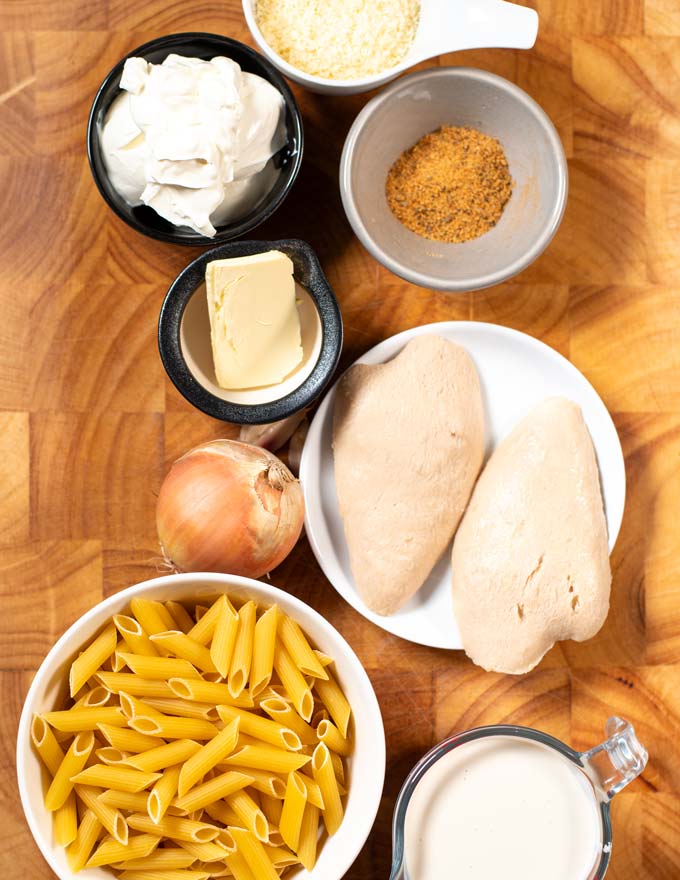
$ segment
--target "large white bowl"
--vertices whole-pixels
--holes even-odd
[[[274,603],[298,622],[316,645],[335,659],[338,679],[351,705],[354,717],[356,748],[349,764],[350,781],[344,820],[338,832],[324,843],[312,872],[298,871],[294,876],[311,880],[339,880],[353,863],[369,834],[380,802],[385,772],[385,739],[380,709],[370,681],[361,663],[345,639],[319,614],[297,598],[272,586],[248,578],[208,573],[165,576],[134,585],[99,603],[74,623],[55,644],[39,668],[26,698],[19,725],[17,749],[17,774],[22,805],[32,834],[49,866],[61,880],[111,880],[112,872],[105,868],[87,869],[74,874],[68,866],[63,849],[53,843],[51,817],[43,805],[44,777],[40,763],[30,744],[30,726],[33,715],[53,708],[64,694],[68,667],[80,648],[115,614],[123,611],[134,597],[162,600],[195,600],[223,593],[269,605]]]

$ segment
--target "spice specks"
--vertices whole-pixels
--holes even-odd
[[[400,156],[389,171],[386,182],[386,194],[389,207],[396,217],[410,230],[429,239],[452,243],[464,242],[482,235],[497,223],[512,192],[512,182],[503,148],[497,139],[471,128],[444,126],[423,137]]]

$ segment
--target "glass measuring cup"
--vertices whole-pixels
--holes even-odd
[[[555,751],[578,767],[590,781],[599,804],[602,852],[599,862],[589,876],[573,880],[601,880],[605,875],[610,860],[612,843],[612,829],[609,803],[614,796],[630,782],[643,772],[647,762],[647,752],[637,739],[633,725],[613,715],[607,722],[605,729],[607,740],[584,753],[577,752],[556,738],[535,729],[510,725],[498,725],[476,728],[448,738],[429,751],[412,769],[402,787],[397,800],[393,820],[393,858],[390,880],[409,880],[405,854],[405,825],[408,806],[417,785],[434,764],[450,751],[473,741],[498,736],[519,738],[536,742]]]

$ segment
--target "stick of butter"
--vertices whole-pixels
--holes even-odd
[[[209,262],[206,268],[206,285],[211,331],[212,349],[217,383],[225,390],[245,389],[278,384],[302,362],[300,321],[296,305],[292,260],[280,251],[269,251],[264,253]]]

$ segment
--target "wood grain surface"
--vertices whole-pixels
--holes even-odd
[[[537,726],[583,749],[601,741],[605,719],[616,711],[633,721],[651,756],[647,772],[614,801],[615,844],[610,880],[677,880],[680,876],[680,180],[680,3],[676,0],[535,0],[542,20],[539,41],[532,52],[480,51],[447,56],[431,63],[476,65],[500,73],[526,89],[554,119],[570,160],[570,197],[562,228],[545,254],[516,280],[488,291],[454,296],[413,287],[381,268],[358,244],[343,214],[336,179],[343,138],[367,96],[336,98],[297,92],[304,116],[306,147],[302,171],[288,200],[257,236],[306,238],[318,252],[343,309],[346,334],[344,365],[387,336],[420,323],[461,318],[498,322],[540,337],[570,358],[595,386],[614,416],[626,456],[628,495],[623,527],[613,555],[612,609],[604,629],[589,643],[560,645],[529,675],[516,678],[484,673],[461,655],[414,646],[380,631],[349,608],[325,581],[305,540],[273,575],[273,582],[303,598],[328,618],[355,647],[375,686],[387,727],[388,767],[384,800],[368,842],[347,878],[373,880],[389,876],[391,810],[401,783],[415,760],[442,737],[473,725],[504,721]],[[159,34],[204,29],[251,43],[237,0],[0,0],[0,682],[0,800],[4,824],[0,842],[0,874],[5,878],[51,878],[24,821],[17,795],[14,752],[18,717],[31,676],[61,631],[103,596],[156,573],[155,496],[168,463],[192,445],[229,431],[191,408],[166,380],[154,341],[159,308],[169,283],[197,252],[152,241],[127,228],[106,208],[91,179],[84,151],[86,118],[99,82],[124,53]]]

